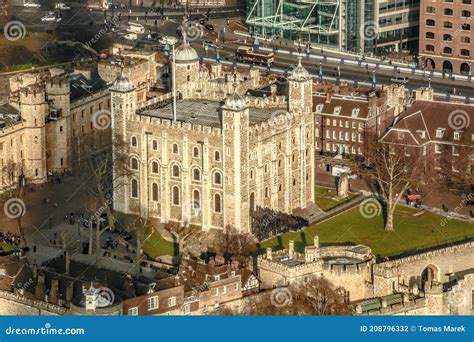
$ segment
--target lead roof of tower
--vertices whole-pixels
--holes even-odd
[[[237,90],[237,86],[238,85],[234,84],[234,90],[233,94],[232,94],[225,99],[224,107],[222,108],[236,111],[240,111],[245,109],[246,107],[247,109],[247,104],[245,100],[242,96],[238,94]]]
[[[126,77],[123,71],[123,67],[122,66],[120,74],[114,82],[110,89],[111,91],[122,92],[129,92],[133,90],[134,86],[132,82],[130,81],[128,77]]]
[[[176,48],[175,53],[175,59],[176,63],[193,63],[198,61],[199,57],[195,49],[190,46],[185,40],[180,46]]]
[[[218,128],[222,127],[222,117],[221,102],[198,99],[188,99],[186,100],[181,100],[177,102],[177,120],[183,122],[200,125]],[[249,124],[252,126],[269,120],[272,116],[275,110],[273,109],[257,108],[251,107],[249,110]],[[141,115],[154,117],[171,120],[173,119],[172,103],[170,103],[162,108],[143,111],[139,113]]]
[[[302,58],[300,57],[298,57],[298,64],[293,70],[291,74],[291,79],[297,81],[306,81],[310,79],[312,78],[306,68],[302,65]]]

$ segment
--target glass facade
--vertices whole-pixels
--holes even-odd
[[[318,45],[323,45],[340,48],[342,44],[340,37],[341,19],[340,14],[341,8],[340,4],[342,0],[249,0],[247,6],[247,23],[250,27],[254,35],[269,38],[275,37],[293,40],[309,41]]]

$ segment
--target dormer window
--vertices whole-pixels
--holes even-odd
[[[461,132],[459,131],[455,131],[454,134],[454,140],[460,140],[461,138]]]
[[[316,113],[321,113],[323,108],[323,104],[318,104],[316,107]]]
[[[334,115],[339,115],[341,111],[341,108],[342,107],[338,106],[334,108]]]
[[[426,138],[426,132],[423,130],[418,130],[417,132],[421,138],[424,138],[422,139]]]
[[[360,108],[354,108],[352,111],[352,118],[357,118],[359,114],[360,110]]]
[[[403,132],[398,132],[397,134],[398,140],[403,140],[405,136],[405,133]]]
[[[444,128],[438,128],[436,131],[436,138],[442,138],[444,134],[445,130]]]

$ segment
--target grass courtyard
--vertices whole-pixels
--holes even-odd
[[[0,242],[0,251],[7,253],[16,249],[17,247],[11,245],[4,242]]]
[[[357,194],[349,193],[347,199],[338,199],[336,189],[327,187],[319,186],[315,186],[315,192],[316,198],[315,200],[316,204],[321,210],[326,211],[330,210],[348,201],[357,196]]]
[[[159,256],[164,255],[169,255],[173,256],[176,255],[177,248],[176,248],[174,243],[164,239],[159,233],[155,231],[145,242],[143,248],[146,253],[152,258],[155,259]]]
[[[358,206],[329,220],[312,227],[307,228],[299,232],[287,233],[263,242],[258,246],[262,249],[268,247],[275,249],[287,248],[289,239],[295,240],[295,248],[303,253],[305,243],[312,246],[314,234],[318,234],[322,245],[362,244],[370,247],[375,255],[386,256],[392,256],[415,250],[421,249],[474,237],[474,225],[467,222],[455,220],[444,220],[445,225],[442,224],[443,217],[438,215],[426,212],[418,216],[412,216],[417,210],[400,206],[397,208],[394,218],[395,232],[386,232],[383,227],[383,219],[382,214],[370,219],[362,217]]]

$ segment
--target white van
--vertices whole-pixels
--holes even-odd
[[[409,81],[410,80],[406,77],[402,77],[398,76],[397,77],[393,77],[389,80],[393,83],[398,84],[407,84]]]
[[[141,34],[145,33],[145,28],[143,25],[135,23],[129,23],[127,29],[128,32],[137,33],[137,34]]]
[[[138,37],[136,33],[129,33],[123,36],[125,38],[123,39],[130,40],[137,40],[138,38]]]

